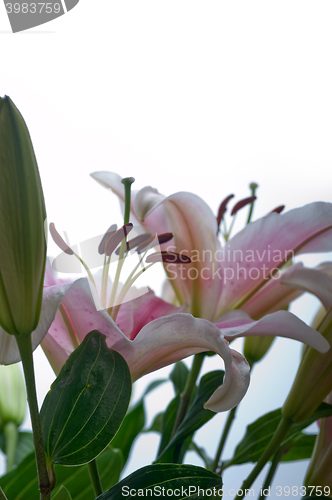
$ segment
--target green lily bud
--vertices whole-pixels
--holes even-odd
[[[271,336],[266,336],[262,337],[246,337],[244,343],[244,356],[247,360],[250,365],[251,366],[261,360],[267,352],[275,339],[275,337]]]
[[[295,379],[292,387],[283,407],[282,412],[283,416],[290,419],[294,422],[300,423],[309,418],[319,405],[327,396],[332,390],[332,349],[323,354],[309,347],[305,351]],[[332,346],[332,308],[330,308],[320,325],[318,330],[328,341]]]
[[[0,384],[1,388],[0,395],[0,429],[2,430],[7,423],[12,422],[18,427],[22,424],[25,417],[26,409],[26,398],[27,400],[25,385],[23,375],[17,363],[8,366],[0,365]]]
[[[28,335],[37,328],[41,308],[46,254],[46,242],[44,232],[44,223],[46,215],[43,193],[35,156],[28,129],[22,116],[9,97],[0,98],[0,253],[0,325],[6,332],[16,335]]]

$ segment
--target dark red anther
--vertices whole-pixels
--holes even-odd
[[[285,206],[286,205],[281,205],[279,206],[270,212],[270,213],[274,213],[275,212],[279,214],[284,210]]]
[[[218,228],[218,230],[224,215],[227,209],[227,205],[230,200],[234,197],[234,194],[231,194],[224,199],[220,205],[218,211],[217,220]]]
[[[51,235],[54,241],[60,249],[64,252],[69,255],[73,255],[74,253],[72,249],[70,248],[57,231],[55,227],[54,223],[50,223],[49,227]]]
[[[179,264],[177,263],[187,264],[191,263],[191,258],[183,254],[179,254],[174,252],[160,251],[162,252],[157,252],[150,255],[146,258],[146,262],[148,263],[157,262],[163,262],[168,263]]]
[[[158,235],[157,236],[160,245],[166,243],[172,239],[173,239],[173,234],[169,232],[170,233],[165,233]]]
[[[105,246],[105,255],[110,256],[116,248],[129,233],[132,229],[133,228],[133,224],[131,223],[127,223],[116,231],[113,235],[111,235],[107,242]]]
[[[104,254],[105,252],[105,246],[111,235],[112,236],[117,230],[117,226],[118,225],[114,224],[110,226],[104,235],[98,247],[98,251],[100,255]]]
[[[239,201],[233,208],[231,214],[232,216],[236,214],[239,210],[248,205],[252,203],[256,200],[256,196],[252,196],[248,197]]]
[[[126,247],[127,251],[129,251],[140,245],[142,243],[151,238],[151,234],[150,233],[146,233],[144,234],[138,235],[138,236],[132,239],[126,243]],[[115,252],[116,255],[119,255],[120,251],[120,248],[117,248]]]

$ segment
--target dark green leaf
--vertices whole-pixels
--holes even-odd
[[[72,500],[72,498],[70,494],[66,488],[62,485],[55,496],[54,497],[53,496],[54,500]]]
[[[155,416],[153,421],[150,427],[144,430],[143,432],[147,433],[150,432],[156,432],[161,434],[162,432],[162,426],[164,414],[164,412],[161,412],[156,415]]]
[[[180,394],[184,390],[187,379],[188,378],[189,370],[185,364],[181,361],[180,361],[175,364],[173,369],[171,373],[170,374],[170,378],[173,384],[175,392],[176,395]]]
[[[205,467],[206,468],[210,470],[212,469],[213,463],[213,459],[208,456],[205,449],[202,447],[200,447],[194,442],[192,440],[188,448],[188,449],[196,452],[201,459],[203,460]]]
[[[158,458],[162,455],[170,440],[177,413],[179,406],[180,400],[180,396],[178,395],[170,402],[164,414],[162,422],[162,428],[161,439],[158,451]],[[173,452],[168,456],[163,456],[163,461],[167,461],[173,462]]]
[[[316,438],[316,435],[305,434],[301,432],[301,433],[292,439],[289,444],[289,449],[281,459],[281,461],[287,462],[291,461],[302,460],[311,458]]]
[[[32,453],[18,466],[16,470],[0,478],[0,485],[3,489],[7,497],[11,500],[39,500],[40,498],[35,461],[35,454]],[[55,472],[57,480],[56,485],[52,496],[57,493],[61,486],[64,485],[70,493],[73,500],[93,500],[95,497],[93,491],[87,466],[71,467],[56,465]],[[97,463],[102,484],[104,490],[106,490],[115,484],[119,479],[121,471],[123,467],[123,459],[121,451],[107,448],[97,459]]]
[[[211,472],[199,467],[187,465],[167,464],[157,464],[142,468],[125,478],[106,492],[99,496],[97,500],[118,500],[121,498],[133,498],[142,497],[152,499],[173,497],[179,500],[185,499],[189,497],[192,500],[204,497],[212,497],[216,499],[222,499],[222,482],[221,477]],[[198,496],[198,488],[202,490]]]
[[[111,444],[112,448],[121,449],[124,459],[124,466],[129,458],[130,451],[135,440],[138,435],[142,430],[145,424],[145,413],[144,404],[141,400],[141,402],[129,411],[122,423],[118,431]]]
[[[20,464],[24,459],[27,456],[33,451],[34,451],[34,447],[32,437],[32,433],[27,431],[28,432],[18,431],[18,441],[17,445],[14,465],[16,466]],[[5,454],[5,440],[4,436],[2,432],[0,432],[0,448]]]
[[[215,415],[216,413],[204,408],[204,404],[218,387],[222,384],[224,373],[223,371],[217,370],[218,371],[213,371],[205,375],[201,378],[195,398],[192,405],[189,410],[184,419],[178,428],[173,438],[168,443],[164,449],[162,448],[163,454],[172,448],[182,444],[188,437],[192,437],[195,431],[199,429]],[[161,457],[157,457],[159,461]],[[163,461],[164,461],[164,457],[162,457]]]
[[[119,428],[125,416],[129,404],[131,389],[131,379],[129,369],[125,361],[120,354],[107,348],[105,337],[96,330],[88,334],[81,345],[71,354],[51,388],[44,401],[41,411],[41,417],[47,462],[68,465],[79,465],[91,461],[109,444]]]
[[[227,466],[231,465],[240,464],[257,461],[269,443],[275,432],[282,418],[281,409],[276,410],[266,414],[247,427],[246,433],[243,439],[238,446],[235,451],[234,457],[227,464]],[[311,417],[301,424],[294,424],[287,437],[283,443],[280,443],[280,445],[292,439],[301,434],[301,431],[318,419],[327,417],[332,415],[332,406],[323,402]],[[299,449],[296,454],[299,455]]]

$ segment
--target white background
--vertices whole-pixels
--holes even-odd
[[[254,180],[260,184],[255,216],[263,215],[282,203],[289,209],[317,200],[331,201],[332,68],[331,63],[332,32],[331,28],[332,6],[330,1],[271,1],[121,0],[82,0],[70,13],[48,24],[16,35],[11,33],[4,5],[0,5],[0,95],[7,94],[13,99],[25,118],[31,133],[41,173],[49,220],[55,222],[59,230],[67,232],[72,243],[103,233],[112,222],[121,222],[117,201],[89,177],[89,173],[98,170],[109,170],[136,178],[136,189],[150,184],[165,194],[183,190],[195,192],[207,201],[215,212],[221,200],[232,192],[239,198],[249,195],[248,184]],[[224,456],[231,457],[232,449],[243,433],[243,426],[261,414],[282,405],[295,372],[301,347],[290,341],[278,340],[272,355],[255,370],[248,397],[243,403]],[[158,438],[152,434],[140,439],[128,472],[153,460]],[[281,466],[273,485],[300,485],[305,469],[302,463]],[[199,441],[213,455],[225,415],[218,415],[207,429],[199,432]],[[40,402],[52,380],[52,371],[39,352],[36,358]],[[225,476],[225,491],[239,486],[243,477],[252,467],[231,469]],[[296,303],[294,311],[310,323],[318,303],[307,298],[301,303]],[[166,406],[165,394],[154,393],[149,399],[150,414]],[[152,273],[148,279],[158,291],[158,283]],[[317,259],[306,258],[308,265],[314,265]]]

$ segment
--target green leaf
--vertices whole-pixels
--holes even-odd
[[[181,361],[180,361],[175,364],[173,369],[169,376],[173,384],[175,392],[176,395],[180,394],[184,390],[187,379],[188,378],[189,370],[185,364]]]
[[[223,371],[217,370],[218,371],[213,371],[203,376],[200,381],[195,398],[189,410],[184,419],[178,428],[175,434],[163,450],[163,454],[172,448],[182,444],[188,437],[192,437],[195,431],[200,428],[213,417],[215,416],[215,412],[204,408],[204,404],[218,387],[222,384],[224,373]],[[158,462],[161,458],[165,457],[158,457]]]
[[[157,455],[158,459],[163,455],[163,460],[161,461],[172,462],[173,460],[173,452],[168,456],[164,456],[164,451],[168,444],[170,440],[172,432],[176,417],[180,402],[180,397],[178,394],[169,404],[167,408],[164,413],[162,424],[161,438],[159,447]]]
[[[294,461],[298,460],[309,459],[311,458],[316,438],[316,435],[306,434],[301,432],[301,433],[291,440],[290,445],[288,451],[284,454],[280,461],[287,462]]]
[[[28,432],[18,431],[18,440],[14,464],[16,466],[20,464],[24,459],[27,456],[34,451],[33,438],[32,433],[27,431]],[[0,447],[1,451],[6,452],[5,445],[5,439],[3,433],[4,432],[0,432]]]
[[[152,499],[173,497],[179,500],[185,499],[189,497],[192,500],[204,497],[212,497],[216,499],[222,499],[222,482],[221,477],[200,467],[187,465],[167,464],[157,464],[141,468],[121,481],[106,492],[99,496],[97,500],[118,500],[121,498],[132,498],[142,497]],[[202,490],[198,496],[198,488]]]
[[[125,361],[120,354],[115,351],[108,349],[104,336],[98,331],[93,331],[88,334],[80,346],[71,354],[51,388],[44,401],[41,411],[41,418],[47,462],[68,465],[79,465],[89,462],[101,453],[114,437],[124,419],[129,403],[131,391],[131,379],[129,369]]]
[[[6,495],[11,500],[40,500],[35,459],[35,454],[32,453],[18,466],[16,470],[0,478],[0,484]],[[55,472],[57,480],[56,486],[51,497],[57,493],[62,485],[69,491],[73,500],[93,500],[95,497],[91,483],[87,465],[76,467],[67,467],[59,465],[55,465]],[[97,458],[97,463],[102,484],[104,490],[106,490],[118,482],[123,465],[123,459],[121,451],[108,448]]]
[[[204,462],[205,468],[211,470],[213,466],[213,459],[208,456],[206,451],[203,447],[199,447],[195,442],[191,441],[191,442],[188,449],[196,452],[198,455],[202,460]]]
[[[124,466],[129,458],[130,451],[135,440],[138,435],[142,430],[144,428],[146,415],[145,414],[144,404],[142,401],[128,412],[111,444],[112,448],[116,448],[121,449],[124,459]]]
[[[266,414],[258,419],[247,427],[246,433],[243,439],[237,447],[234,456],[227,464],[227,466],[231,465],[240,464],[257,461],[269,443],[275,432],[282,418],[281,409],[276,410]],[[313,415],[303,423],[299,424],[294,424],[287,437],[283,443],[291,442],[295,437],[300,435],[301,431],[318,419],[327,417],[332,415],[332,406],[325,403],[322,403]],[[300,450],[298,448],[296,455],[299,457]],[[305,455],[303,458],[307,458]]]
[[[55,496],[54,497],[53,496],[54,500],[72,500],[72,498],[70,494],[66,488],[62,485]]]
[[[159,412],[161,413],[156,414],[152,423],[151,422],[151,426],[148,428],[143,430],[144,433],[153,432],[162,433],[162,426],[164,414],[164,412]]]

